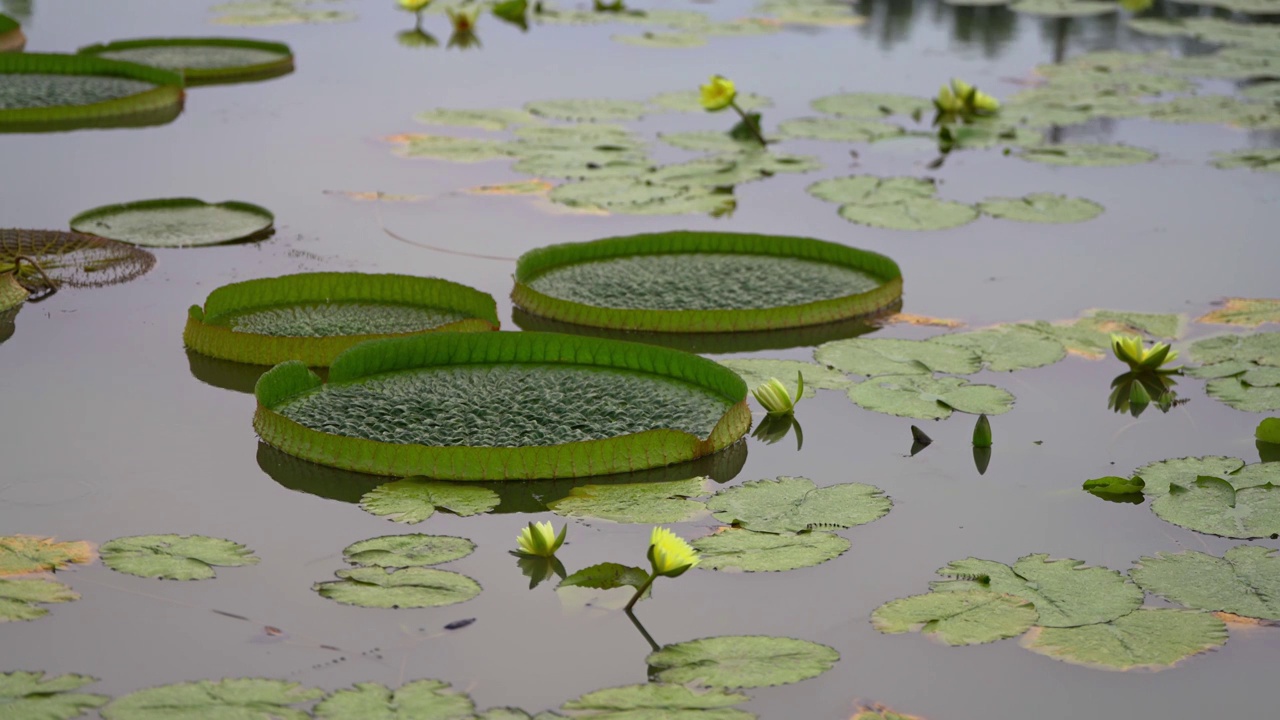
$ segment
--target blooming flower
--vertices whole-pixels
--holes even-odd
[[[979,90],[972,85],[958,78],[953,78],[948,85],[943,85],[933,102],[940,117],[951,120],[958,119],[966,120],[993,115],[999,110],[999,101],[992,96]]]
[[[684,540],[665,528],[655,527],[652,533],[648,555],[653,568],[654,576],[677,577],[698,564],[699,557],[696,551]]]
[[[567,523],[557,536],[551,522],[541,522],[537,523],[529,522],[527,528],[523,528],[517,539],[520,554],[542,557],[551,557],[563,544],[567,531]]]
[[[794,399],[780,380],[773,378],[753,389],[752,394],[765,409],[769,415],[784,415],[792,412],[802,396],[804,387],[802,374],[798,372],[798,387]]]
[[[402,9],[413,12],[419,12],[429,5],[432,0],[399,0],[399,4]]]
[[[700,102],[707,111],[716,112],[731,106],[736,98],[736,89],[733,81],[718,75],[713,75],[707,84],[700,86]]]
[[[1142,338],[1135,335],[1125,335],[1111,334],[1112,350],[1116,357],[1130,366],[1133,371],[1152,371],[1174,360],[1178,355],[1177,351],[1171,349],[1169,345],[1164,343],[1155,343],[1150,349],[1146,349]]]

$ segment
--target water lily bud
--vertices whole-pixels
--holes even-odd
[[[752,394],[770,415],[782,415],[791,413],[798,402],[803,392],[803,379],[802,374],[798,374],[798,387],[795,399],[793,399],[783,383],[776,378],[772,378],[766,382],[752,390]]]
[[[736,98],[736,88],[733,81],[718,75],[713,75],[707,84],[700,86],[700,101],[705,110],[715,112],[722,110],[730,106]]]
[[[992,446],[992,432],[990,424],[986,414],[981,414],[976,424],[973,432],[972,443],[975,448],[988,448]]]
[[[651,534],[651,542],[648,554],[655,576],[677,577],[698,564],[700,559],[697,552],[684,540],[665,528],[655,527]]]
[[[529,522],[527,528],[523,528],[517,539],[519,553],[526,555],[542,557],[550,557],[560,548],[564,541],[567,533],[567,523],[557,536],[551,522],[541,522],[537,523]]]

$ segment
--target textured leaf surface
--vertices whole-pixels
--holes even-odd
[[[1114,13],[1119,10],[1119,5],[1112,3],[1093,0],[1017,0],[1010,5],[1010,9],[1019,12],[1048,17],[1059,18],[1082,17]]]
[[[1280,299],[1226,298],[1221,307],[1200,317],[1195,321],[1203,323],[1234,325],[1253,328],[1266,323],[1280,323]]]
[[[1046,366],[1057,362],[1066,356],[1066,348],[1059,342],[1040,333],[1014,328],[1008,329],[992,329],[950,334],[936,337],[928,341],[967,349],[976,354],[987,368],[994,371],[1011,371]]]
[[[1236,410],[1259,413],[1280,410],[1280,388],[1269,382],[1266,386],[1258,387],[1251,384],[1243,377],[1227,377],[1209,381],[1206,385],[1206,391],[1209,396],[1226,404]]]
[[[408,683],[394,690],[377,683],[356,683],[352,688],[338,690],[315,706],[314,717],[334,720],[472,720],[476,708],[468,695],[453,690],[448,683],[428,678]]]
[[[888,513],[893,504],[878,487],[860,483],[847,483],[818,488],[811,479],[800,477],[780,477],[775,480],[761,480],[749,482],[719,492],[707,502],[715,517],[725,523],[739,526],[755,532],[780,533],[795,533],[816,528],[847,528],[872,522]]]
[[[1246,545],[1240,545],[1228,550],[1222,558],[1200,552],[1160,553],[1153,557],[1143,557],[1129,573],[1135,582],[1146,590],[1193,609],[1226,612],[1252,618],[1280,620],[1280,558],[1275,557],[1276,549]]]
[[[0,577],[35,573],[65,569],[69,564],[83,564],[92,562],[94,555],[92,547],[84,541],[58,542],[51,538],[24,535],[0,536]]]
[[[1122,145],[1099,145],[1075,144],[1034,147],[1023,150],[1017,154],[1023,159],[1053,165],[1088,166],[1115,166],[1139,164],[1150,162],[1157,158],[1155,153],[1144,149]],[[1112,9],[1116,6],[1108,4]]]
[[[706,638],[669,645],[649,655],[646,661],[662,682],[693,683],[720,688],[751,688],[788,684],[815,677],[829,670],[839,659],[839,653],[827,646],[800,639],[760,636],[724,636]]]
[[[1112,670],[1146,669],[1151,670],[1165,669],[1190,656],[1222,646],[1227,641],[1227,630],[1223,621],[1208,613],[1171,609],[1143,608],[1109,623],[1073,628],[1038,628],[1027,636],[1024,646],[1035,652],[1074,664]]]
[[[1141,497],[1146,483],[1141,477],[1127,478],[1115,476],[1106,477],[1087,480],[1083,483],[1083,489],[1087,492],[1103,498],[1136,496]]]
[[[407,478],[381,485],[367,493],[361,500],[361,507],[372,514],[382,516],[400,523],[416,524],[430,517],[438,506],[463,517],[486,512],[500,505],[500,496],[493,490],[419,478]]]
[[[14,671],[0,674],[0,714],[8,720],[67,720],[78,717],[92,709],[103,705],[110,699],[105,696],[72,692],[86,685],[97,682],[97,678],[70,674],[46,678],[43,671]]]
[[[132,536],[113,539],[102,545],[100,551],[103,563],[115,571],[142,577],[181,580],[196,580],[215,577],[214,566],[230,567],[256,564],[260,561],[246,546],[227,540],[198,535],[182,536],[170,534],[166,535]]]
[[[297,683],[280,680],[249,678],[233,678],[217,681],[206,680],[168,685],[146,689],[117,698],[100,711],[105,720],[303,720],[310,716],[307,712],[292,706],[322,697],[324,691],[304,688]]]
[[[978,210],[972,206],[961,203],[930,198],[919,198],[890,203],[866,205],[856,203],[841,205],[839,215],[850,222],[875,227],[899,230],[939,230],[957,227],[970,223],[978,217]]]
[[[935,592],[894,600],[879,607],[872,614],[872,624],[880,633],[895,634],[918,630],[949,645],[970,645],[987,643],[1022,634],[1033,625],[1037,617],[1036,609],[1026,600],[985,590],[957,590],[944,592]]]
[[[933,197],[936,193],[936,184],[932,179],[909,177],[882,177],[870,175],[857,175],[846,177],[823,180],[809,186],[805,191],[819,199],[840,204],[849,203],[866,206],[896,203]]]
[[[447,536],[436,536],[421,534],[407,534],[377,537],[357,542],[344,549],[344,560],[355,565],[391,568],[417,567],[441,564],[466,557],[474,551],[476,544],[466,538]]]
[[[447,606],[467,601],[479,595],[482,589],[473,579],[458,573],[430,568],[410,567],[389,572],[379,567],[359,567],[336,572],[340,580],[317,583],[312,587],[322,596],[346,604],[374,608],[417,608]]]
[[[666,482],[605,485],[586,485],[572,488],[568,496],[547,504],[549,509],[561,516],[597,518],[622,523],[668,524],[690,520],[706,512],[704,503],[692,499],[706,494],[707,478],[697,477],[691,479]]]
[[[950,416],[953,410],[974,414],[998,415],[1011,409],[1015,397],[1003,389],[990,385],[970,384],[960,378],[946,377],[937,378],[918,375],[873,377],[849,389],[848,395],[852,401],[864,409],[904,417],[923,419],[944,419]]]
[[[1216,167],[1224,169],[1245,168],[1252,170],[1280,173],[1280,150],[1272,149],[1256,149],[1239,151],[1227,153],[1215,153],[1215,160],[1212,164]],[[1280,82],[1271,84],[1280,86]],[[1268,322],[1276,322],[1275,319]]]
[[[529,102],[524,108],[535,115],[563,120],[596,122],[600,121],[631,120],[639,119],[647,112],[644,103],[624,100],[592,99],[566,99]]]
[[[748,358],[744,359],[732,358],[719,361],[740,375],[746,382],[748,386],[754,388],[774,378],[779,379],[787,388],[793,398],[797,389],[797,373],[803,374],[805,388],[804,397],[816,396],[816,390],[821,389],[844,390],[853,382],[842,373],[812,362]]]
[[[1103,328],[1120,327],[1133,328],[1159,338],[1172,339],[1180,337],[1185,329],[1186,317],[1180,314],[1159,314],[1098,309],[1088,311],[1089,316]]]
[[[785,121],[778,126],[778,132],[783,138],[846,142],[870,142],[903,134],[904,130],[897,126],[871,120],[846,118],[808,117]]]
[[[266,208],[241,202],[208,203],[192,198],[165,198],[98,207],[79,214],[71,219],[72,230],[132,244],[153,247],[189,247],[234,242],[258,237],[272,228],[274,217]]]
[[[587,567],[572,574],[562,580],[557,587],[581,587],[605,590],[627,587],[642,588],[649,579],[649,573],[641,568],[606,562]]]
[[[851,543],[845,538],[827,532],[809,532],[798,534],[776,534],[737,529],[726,529],[721,532],[694,540],[691,544],[699,552],[701,560],[698,567],[713,570],[738,570],[747,572],[782,571],[818,565],[841,555],[851,547]]]
[[[1204,476],[1185,486],[1172,485],[1169,493],[1155,499],[1151,506],[1152,511],[1163,520],[1198,532],[1234,538],[1260,538],[1280,534],[1280,487],[1269,483],[1237,490],[1226,480]]]
[[[1145,484],[1143,489],[1144,495],[1157,496],[1167,494],[1172,483],[1186,487],[1194,482],[1198,477],[1207,476],[1225,478],[1243,467],[1245,463],[1240,459],[1222,456],[1204,456],[1179,458],[1157,461],[1140,467],[1134,471],[1133,476],[1142,478]]]
[[[933,373],[970,374],[981,369],[982,360],[976,353],[967,348],[933,342],[883,338],[852,338],[824,343],[815,350],[814,356],[818,362],[846,373],[869,376],[892,375],[927,375]]]
[[[663,93],[653,97],[648,101],[652,104],[668,110],[701,114],[705,113],[705,109],[701,106],[700,93],[697,89],[691,90]],[[739,92],[735,98],[735,103],[743,110],[747,112],[773,106],[773,101],[769,98],[758,94]]]
[[[573,717],[590,718],[594,720],[697,720],[702,717],[711,720],[748,720],[755,715],[731,707],[749,700],[747,696],[718,689],[694,689],[684,685],[663,683],[647,683],[595,691],[565,703],[561,709],[573,713]]]
[[[1100,215],[1104,209],[1101,205],[1087,199],[1070,197],[1049,193],[1035,193],[1019,198],[990,198],[976,204],[979,210],[994,217],[1024,222],[1049,223],[1067,223],[1084,222]]]
[[[80,596],[62,583],[41,578],[39,579],[0,579],[0,622],[32,620],[46,615],[48,610],[36,605],[47,603],[59,603],[77,600]],[[0,708],[2,708],[4,692],[0,689]]]

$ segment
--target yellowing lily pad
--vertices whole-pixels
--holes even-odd
[[[1280,323],[1280,299],[1225,298],[1219,309],[1210,312],[1196,319],[1196,322],[1216,324],[1234,325],[1253,328],[1267,323]]]
[[[65,569],[69,564],[86,564],[92,562],[95,557],[92,546],[85,541],[58,542],[51,538],[23,535],[0,537],[0,577],[31,574]]]

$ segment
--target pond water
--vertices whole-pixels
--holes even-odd
[[[332,3],[359,16],[353,22],[248,28],[213,26],[207,4],[138,0],[4,0],[0,10],[23,19],[28,51],[59,52],[122,38],[218,35],[285,41],[296,53],[296,73],[264,82],[190,89],[180,118],[152,128],[0,135],[0,226],[64,230],[71,216],[101,205],[160,197],[242,200],[273,210],[275,237],[255,244],[157,251],[157,268],[136,281],[93,290],[69,290],[22,309],[0,351],[0,533],[102,541],[134,534],[204,534],[246,544],[262,559],[253,567],[219,569],[217,580],[179,584],[122,575],[97,564],[57,574],[83,597],[36,621],[0,624],[0,668],[94,675],[89,691],[116,697],[149,686],[206,678],[272,676],[326,689],[436,677],[470,693],[478,705],[551,709],[594,689],[646,682],[649,643],[619,608],[627,595],[530,589],[509,551],[527,520],[564,521],[527,498],[562,497],[573,483],[513,484],[501,512],[465,517],[439,512],[417,527],[393,524],[352,504],[375,480],[291,462],[254,438],[252,370],[186,355],[181,340],[186,308],[228,282],[301,271],[354,270],[441,276],[493,294],[505,329],[516,329],[509,300],[515,256],[542,245],[649,231],[703,229],[812,236],[888,254],[903,268],[903,312],[961,320],[968,325],[1075,318],[1089,308],[1201,315],[1223,296],[1274,297],[1280,285],[1280,174],[1213,168],[1212,152],[1280,146],[1278,132],[1134,119],[1099,120],[1054,130],[1056,141],[1137,145],[1160,153],[1154,163],[1120,167],[1061,167],[1017,160],[996,151],[955,152],[937,169],[932,142],[907,139],[871,144],[787,141],[780,150],[819,156],[822,169],[741,185],[730,216],[571,215],[540,199],[459,193],[463,188],[528,179],[503,161],[460,163],[398,157],[386,138],[411,131],[490,137],[483,131],[427,128],[411,118],[428,109],[508,107],[554,98],[643,98],[694,88],[715,72],[773,100],[764,124],[816,114],[807,105],[816,97],[855,90],[932,96],[953,75],[1004,99],[1031,81],[1033,66],[1105,49],[1204,54],[1208,44],[1135,33],[1122,13],[1066,20],[930,1],[856,3],[866,22],[852,27],[785,26],[778,34],[712,38],[701,48],[656,49],[616,43],[611,35],[643,31],[628,25],[532,25],[527,33],[485,14],[475,30],[482,47],[446,48],[447,17],[423,16],[440,47],[408,48],[396,40],[414,21],[388,0]],[[848,718],[859,704],[876,702],[932,720],[1114,718],[1271,717],[1279,703],[1280,629],[1232,625],[1227,645],[1160,672],[1107,672],[1028,653],[1014,640],[963,648],[874,630],[869,614],[888,600],[926,592],[937,568],[969,555],[1007,563],[1036,552],[1126,571],[1140,556],[1191,549],[1220,555],[1240,543],[1167,524],[1141,506],[1104,502],[1080,490],[1082,481],[1185,455],[1227,455],[1257,462],[1252,432],[1264,415],[1237,411],[1206,396],[1200,379],[1179,379],[1183,406],[1134,418],[1106,407],[1117,362],[1070,357],[1046,368],[974,376],[1016,394],[1014,410],[991,419],[996,443],[985,475],[973,467],[970,414],[935,423],[867,412],[829,389],[799,405],[804,447],[749,439],[730,456],[665,479],[715,471],[724,483],[798,475],[826,485],[858,481],[881,487],[894,503],[884,519],[842,532],[853,548],[829,563],[781,573],[692,572],[660,583],[635,612],[658,645],[718,635],[776,635],[822,642],[841,653],[833,670],[799,684],[750,690],[745,709],[764,718]],[[803,189],[817,180],[855,174],[934,176],[945,198],[965,202],[1044,191],[1087,197],[1106,209],[1087,223],[1033,224],[986,218],[949,230],[912,232],[853,225]],[[376,610],[336,604],[311,589],[345,566],[341,549],[358,540],[403,531],[463,536],[479,549],[447,567],[476,579],[485,591],[465,604],[436,609]],[[651,526],[573,519],[560,558],[571,571],[605,560],[643,566]],[[640,134],[728,128],[727,115],[667,113],[626,124]],[[725,21],[754,14],[746,0],[636,0],[643,9],[696,10]],[[813,349],[802,346],[713,355],[810,360]],[[1156,2],[1149,17],[1210,15],[1196,6]],[[877,337],[924,338],[938,329],[896,325],[874,331]],[[671,527],[691,539],[720,525],[706,517]],[[348,194],[377,192],[418,197],[413,202],[370,202]],[[911,424],[933,436],[933,445],[911,456]],[[1223,328],[1193,322],[1179,347]],[[1205,79],[1202,92],[1232,93],[1234,82]],[[657,145],[662,162],[692,158],[687,151]],[[476,623],[448,632],[445,624],[469,617]]]

